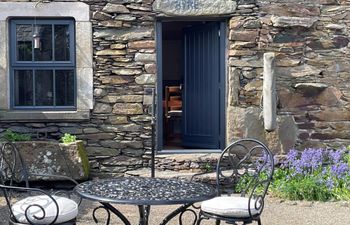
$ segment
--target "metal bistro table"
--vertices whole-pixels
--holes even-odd
[[[180,214],[180,225],[182,224],[182,216],[184,212],[191,212],[194,216],[194,225],[197,219],[197,215],[193,209],[189,209],[194,203],[203,201],[212,198],[216,196],[216,189],[204,184],[182,180],[154,178],[130,177],[122,177],[124,178],[106,179],[88,181],[80,184],[74,189],[78,194],[84,198],[91,200],[100,202],[103,205],[93,209],[93,218],[96,223],[98,222],[95,215],[97,210],[102,208],[107,211],[107,218],[106,225],[110,224],[110,211],[122,220],[125,225],[131,225],[128,219],[118,210],[110,204],[124,204],[137,205],[139,209],[139,225],[148,225],[148,220],[150,213],[150,205],[160,205],[183,204],[164,218],[160,225],[165,225],[176,216]]]

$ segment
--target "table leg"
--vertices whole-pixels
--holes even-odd
[[[138,205],[139,211],[139,225],[148,225],[149,221],[150,206],[148,205]]]
[[[110,212],[114,213],[117,217],[121,219],[124,224],[125,225],[131,225],[131,224],[127,218],[118,210],[110,204],[109,203],[105,203],[101,202],[102,206],[100,206],[94,209],[93,214],[93,218],[96,224],[98,221],[95,214],[98,209],[102,209],[106,210],[107,214],[107,218],[106,223],[105,225],[109,225],[110,223]]]
[[[192,224],[193,225],[195,225],[196,222],[198,217],[195,211],[191,209],[187,209],[193,204],[187,204],[183,205],[178,208],[165,217],[165,219],[159,224],[161,225],[165,225],[176,216],[179,215],[179,225],[183,225],[182,217],[185,212],[191,212],[194,216],[194,220]]]

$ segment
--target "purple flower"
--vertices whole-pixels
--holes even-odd
[[[256,164],[256,168],[258,171],[269,172],[270,172],[272,166],[271,165],[271,161],[268,154],[264,151],[263,150],[263,155],[260,157],[258,159],[255,163]],[[273,159],[275,163],[275,156]]]
[[[322,170],[322,174],[323,176],[327,174],[328,172],[328,170],[325,166]]]
[[[332,165],[331,168],[331,174],[339,179],[344,177],[345,176],[349,173],[349,168],[348,164],[344,163],[338,163],[340,164]]]
[[[329,153],[329,157],[334,164],[335,164],[339,163],[342,158],[344,152],[342,150],[338,150],[336,151],[330,150]]]
[[[294,149],[290,150],[288,154],[286,159],[283,164],[284,168],[287,168],[293,170],[292,176],[294,176],[299,174],[306,175],[313,171],[314,171],[322,167],[325,157],[325,150],[320,148],[319,149],[309,148],[305,150],[300,154]]]
[[[286,160],[286,163],[290,163],[296,160],[296,159],[298,155],[298,151],[294,149],[292,149],[288,152]]]
[[[343,149],[335,150],[328,150],[320,148],[308,148],[299,154],[295,149],[290,150],[283,164],[283,168],[290,170],[291,178],[299,175],[303,176],[308,175],[313,175],[317,170],[317,173],[324,177],[330,176],[329,179],[337,178],[338,179],[342,179],[350,174],[350,166],[344,162],[344,156],[347,151]]]
[[[332,179],[328,179],[325,184],[328,189],[330,190],[334,188],[334,183]]]
[[[311,169],[314,170],[322,166],[324,159],[324,149],[316,149],[308,148],[310,149],[305,149],[302,153],[300,159],[300,166],[307,170]]]

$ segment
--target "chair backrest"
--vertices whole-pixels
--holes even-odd
[[[66,191],[57,191],[51,194],[47,191],[36,188],[29,188],[29,173],[24,161],[20,153],[14,144],[10,142],[4,142],[0,150],[0,188],[3,192],[6,202],[10,212],[11,217],[17,225],[19,223],[13,212],[12,208],[13,202],[17,200],[12,197],[18,197],[18,192],[22,192],[30,195],[39,193],[41,195],[47,196],[48,199],[51,199],[54,205],[54,209],[50,208],[47,209],[42,206],[42,203],[35,203],[24,206],[25,208],[25,216],[29,224],[35,225],[34,221],[40,221],[46,218],[45,216],[48,212],[45,210],[56,210],[50,213],[56,213],[53,218],[51,222],[46,225],[56,224],[55,223],[59,215],[59,206],[57,202],[53,196],[59,196],[66,195],[71,198],[71,194]],[[47,177],[53,176],[57,178],[65,178],[67,177],[56,175],[50,175]],[[80,205],[81,199],[79,196],[77,200],[78,205]],[[73,179],[67,179],[75,184],[77,184]],[[34,209],[36,213],[31,213],[31,208],[35,208]],[[18,183],[24,183],[25,187],[21,184]],[[30,174],[33,175],[38,176],[38,174]],[[44,177],[46,175],[40,174]]]
[[[16,191],[11,188],[6,187],[17,187],[19,183],[24,182],[27,189],[29,186],[28,175],[28,171],[20,154],[16,147],[13,143],[9,142],[3,142],[0,151],[0,188],[2,191],[11,215],[13,215],[12,208],[12,198],[16,196]]]
[[[14,144],[10,142],[4,142],[2,145],[0,152],[0,184],[4,185],[5,184],[12,186],[14,183],[18,183],[25,182],[26,187],[27,187],[29,186],[28,181],[28,171],[26,166],[20,153]]]
[[[221,183],[230,184],[233,191],[237,191],[237,187],[242,197],[249,197],[249,205],[248,207],[250,215],[252,215],[250,211],[254,208],[260,213],[262,212],[264,205],[264,199],[273,176],[274,170],[274,164],[273,155],[270,149],[263,143],[254,139],[242,139],[232,143],[227,147],[225,148],[220,157],[217,166],[217,183],[218,193],[219,195],[223,184]]]
[[[166,115],[168,111],[175,110],[181,110],[182,108],[182,102],[181,91],[181,87],[179,86],[166,86],[165,89],[165,113]]]

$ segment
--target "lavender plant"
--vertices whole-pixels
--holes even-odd
[[[285,160],[280,168],[276,169],[274,180],[275,180],[270,190],[273,193],[281,197],[296,200],[311,200],[326,201],[331,199],[338,200],[350,200],[350,154],[349,149],[343,148],[333,150],[318,148],[308,148],[301,152],[294,149],[290,150]]]

